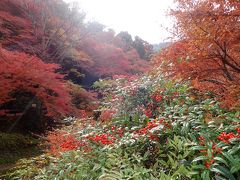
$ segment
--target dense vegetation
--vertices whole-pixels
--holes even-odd
[[[92,83],[100,78],[111,77],[114,75],[130,75],[143,73],[148,67],[148,61],[152,52],[152,46],[137,36],[134,41],[129,33],[125,32],[121,32],[116,35],[113,30],[106,29],[105,26],[96,22],[84,22],[85,14],[76,7],[69,6],[63,1],[58,1],[46,0],[42,1],[34,0],[4,0],[0,2],[0,40],[1,44],[0,51],[1,55],[0,82],[0,114],[1,118],[0,123],[3,123],[6,129],[13,120],[20,118],[19,122],[16,121],[16,126],[22,122],[34,117],[35,125],[35,129],[39,129],[44,130],[49,124],[65,116],[72,116],[81,117],[84,111],[88,114],[97,106],[91,103],[96,97],[96,95],[83,89],[91,89]],[[9,116],[14,116],[9,124],[5,122],[9,120]],[[26,129],[26,127],[17,128],[18,130]],[[33,128],[27,130],[33,131]]]
[[[14,0],[1,0],[0,5],[0,54],[2,65],[0,69],[0,124],[0,147],[2,158],[0,155],[0,178],[7,179],[124,179],[226,179],[237,180],[240,176],[240,102],[239,77],[240,62],[239,43],[240,35],[239,30],[240,2],[232,0],[176,0],[175,8],[169,12],[175,19],[175,41],[159,52],[153,55],[153,47],[139,37],[132,38],[128,32],[121,32],[116,35],[113,30],[106,30],[105,26],[96,22],[84,22],[84,13],[62,1]],[[1,164],[12,163],[9,168],[1,169]],[[14,154],[13,159],[7,159],[8,154]],[[33,153],[20,153],[27,149]],[[39,143],[39,150],[35,147]],[[12,131],[25,134],[17,134]]]
[[[87,120],[80,122],[76,119],[68,119],[74,122],[71,127],[67,127],[48,134],[48,153],[33,159],[24,159],[19,162],[19,166],[9,176],[13,178],[22,177],[40,179],[50,179],[54,178],[61,179],[142,179],[210,179],[214,178],[219,179],[237,179],[239,176],[240,164],[240,149],[239,145],[240,137],[239,119],[240,113],[227,111],[221,108],[219,103],[209,94],[200,95],[196,93],[194,89],[190,87],[188,83],[182,83],[178,81],[165,81],[161,75],[154,76],[150,75],[137,79],[122,78],[114,80],[100,81],[94,85],[100,89],[105,89],[104,93],[106,97],[102,110],[101,121],[97,122],[92,120]]]

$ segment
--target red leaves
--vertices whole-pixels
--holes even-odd
[[[11,100],[11,95],[9,94],[16,91],[29,92],[33,94],[41,101],[42,101],[47,110],[47,115],[52,117],[57,118],[62,115],[66,114],[72,111],[71,101],[66,84],[63,80],[63,76],[54,72],[60,67],[55,64],[46,64],[36,57],[28,55],[24,53],[14,52],[8,51],[1,48],[0,51],[1,55],[0,78],[0,105],[5,103]]]
[[[22,18],[24,17],[24,13],[22,10],[21,5],[21,1],[17,0],[8,1],[6,0],[1,0],[0,5],[0,25],[1,37],[0,41],[3,47],[5,47],[12,50],[17,50],[26,48],[26,44],[31,44],[33,38],[32,34],[31,23],[27,18]]]
[[[124,50],[124,47],[120,47],[113,42],[117,40],[122,41],[113,35],[111,31],[100,31],[91,36],[85,38],[83,42],[79,45],[82,50],[88,54],[92,61],[91,64],[88,62],[81,62],[83,67],[89,72],[93,73],[96,77],[102,77],[118,75],[127,75],[138,74],[146,71],[148,67],[148,63],[140,58],[138,54],[135,49],[131,49],[127,51]],[[103,38],[107,36],[107,40]]]
[[[91,56],[94,64],[94,65],[90,67],[90,66],[86,67],[86,69],[94,74],[99,77],[102,76],[124,75],[128,75],[133,74],[130,72],[134,69],[136,71],[140,69],[132,68],[130,67],[132,66],[130,60],[127,55],[126,55],[122,49],[118,48],[111,44],[104,44],[101,42],[96,41],[95,39],[91,39],[91,40],[84,42],[84,46],[83,47],[84,51]],[[85,67],[86,66],[84,62],[83,61]],[[133,62],[136,63],[138,62]]]

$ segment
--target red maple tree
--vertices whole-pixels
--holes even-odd
[[[74,111],[71,105],[71,98],[69,94],[69,90],[67,88],[66,83],[63,79],[64,76],[54,72],[60,67],[55,64],[46,64],[40,59],[34,56],[29,55],[21,52],[16,52],[10,51],[0,48],[0,59],[1,63],[0,70],[0,107],[4,104],[12,100],[13,100],[12,94],[15,92],[27,92],[32,94],[38,99],[42,102],[47,111],[46,115],[55,119],[59,117],[67,114]],[[4,115],[5,111],[6,110],[2,109],[0,114]]]

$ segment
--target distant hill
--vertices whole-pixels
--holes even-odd
[[[158,44],[153,44],[153,51],[156,52],[157,52],[164,48],[169,46],[171,43],[172,42],[162,42]]]

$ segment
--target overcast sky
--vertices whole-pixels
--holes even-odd
[[[133,36],[137,35],[151,43],[159,43],[167,39],[170,35],[165,29],[165,27],[171,27],[171,20],[165,16],[166,10],[173,4],[173,0],[64,0],[70,2],[79,2],[80,6],[87,14],[87,19],[97,21],[113,29],[117,32],[122,31],[128,31]]]

